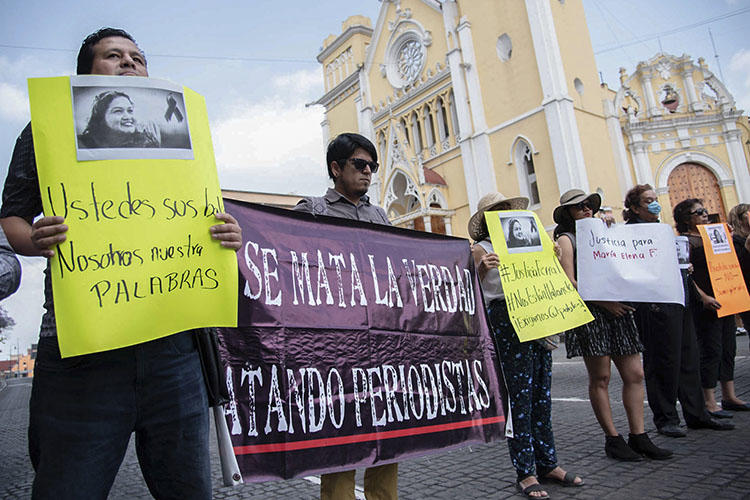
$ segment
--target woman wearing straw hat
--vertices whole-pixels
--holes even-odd
[[[526,197],[507,198],[498,192],[488,194],[479,200],[477,212],[469,220],[468,231],[475,244],[472,251],[491,325],[495,338],[509,396],[514,437],[507,440],[512,463],[517,473],[516,488],[528,498],[539,499],[550,498],[537,479],[554,481],[567,486],[583,486],[583,480],[574,474],[565,471],[558,466],[551,423],[551,352],[540,343],[534,341],[521,343],[515,333],[510,321],[498,270],[499,258],[492,247],[484,217],[485,211],[502,210],[524,210],[530,201]]]
[[[596,418],[605,434],[605,452],[608,457],[624,461],[641,461],[643,455],[658,460],[670,458],[673,452],[654,446],[644,428],[644,406],[643,371],[640,354],[643,350],[633,316],[633,308],[619,302],[592,301],[586,303],[595,320],[566,332],[566,351],[568,359],[582,355],[588,373],[590,401]],[[592,218],[601,206],[601,196],[597,193],[587,194],[578,188],[564,192],[560,199],[560,205],[554,210],[553,219],[558,224],[554,231],[554,236],[560,248],[560,262],[571,283],[577,287],[576,263],[576,220]],[[623,381],[622,397],[628,420],[630,431],[628,442],[618,433],[613,422],[608,389],[612,361],[615,365]]]

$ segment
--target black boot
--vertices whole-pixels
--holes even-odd
[[[613,436],[606,436],[605,447],[605,452],[607,457],[622,461],[639,461],[643,460],[642,456],[631,449],[620,434]]]
[[[631,433],[629,436],[628,445],[633,451],[655,460],[663,460],[672,457],[673,453],[671,450],[663,449],[656,446],[650,439],[647,433],[644,433],[636,435]]]

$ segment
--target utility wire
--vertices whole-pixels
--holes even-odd
[[[718,21],[746,13],[750,11],[750,7],[746,7],[717,16],[662,32],[652,34],[614,45],[603,48],[595,51],[595,55],[608,52],[629,46],[688,30]],[[191,59],[237,61],[275,63],[297,63],[318,64],[316,60],[312,59],[280,58],[225,57],[215,56],[185,55],[165,54],[149,54],[148,57],[157,57]],[[77,52],[77,49],[68,49],[45,47],[26,46],[6,44],[0,44],[0,48],[34,50],[64,52]]]
[[[665,31],[648,35],[615,45],[603,48],[595,51],[596,55],[616,50],[621,48],[656,39],[660,37],[666,36],[689,30],[698,27],[718,21],[750,12],[750,7],[748,7],[710,18],[687,25],[682,26]]]
[[[298,63],[319,64],[315,59],[276,58],[231,57],[211,56],[189,55],[163,54],[155,54],[151,53],[146,56],[149,58],[159,57],[185,59],[219,60],[228,61],[260,62],[271,63]],[[68,52],[75,53],[78,49],[69,49],[45,47],[26,46],[5,44],[0,44],[0,48],[31,50],[62,52]]]

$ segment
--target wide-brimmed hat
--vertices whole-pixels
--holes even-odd
[[[525,210],[529,204],[529,199],[525,197],[521,197],[507,198],[502,194],[498,192],[493,192],[482,197],[479,201],[477,207],[477,212],[472,215],[468,224],[468,232],[473,240],[478,241],[485,237],[482,224],[484,220],[484,212],[495,210],[499,204],[508,204],[510,210]]]
[[[576,205],[584,201],[588,201],[594,214],[600,209],[602,200],[600,194],[596,193],[586,194],[582,189],[571,189],[562,194],[560,198],[560,205],[556,207],[553,213],[553,220],[558,224],[562,222],[563,211],[566,210],[566,207]]]

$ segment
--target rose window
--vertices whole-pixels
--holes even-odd
[[[412,39],[405,42],[399,49],[397,65],[398,73],[404,83],[411,83],[418,77],[424,63],[425,58],[424,47],[418,40]]]

